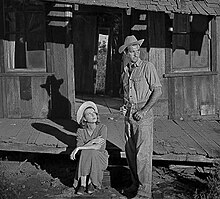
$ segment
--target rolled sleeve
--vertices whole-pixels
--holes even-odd
[[[148,65],[149,66],[145,68],[147,69],[146,75],[146,79],[147,78],[149,82],[150,90],[152,90],[157,87],[161,87],[162,86],[160,82],[160,80],[155,67],[152,63],[149,62]]]

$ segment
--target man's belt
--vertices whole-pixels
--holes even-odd
[[[131,103],[129,102],[125,104],[126,108],[129,109],[134,109],[139,110],[143,108],[145,106],[146,102],[145,102]]]

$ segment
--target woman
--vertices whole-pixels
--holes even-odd
[[[75,178],[74,183],[74,188],[78,187],[77,194],[82,195],[86,192],[90,194],[94,192],[94,188],[100,189],[101,187],[103,176],[103,171],[107,168],[108,162],[108,154],[105,148],[106,148],[107,131],[107,127],[99,122],[98,110],[96,104],[90,101],[88,101],[83,103],[80,107],[77,112],[77,122],[82,126],[77,131],[77,146],[71,154],[70,157],[73,160],[75,160],[76,155],[80,150],[80,156]]]

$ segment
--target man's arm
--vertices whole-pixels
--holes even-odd
[[[154,105],[162,94],[162,92],[161,87],[155,87],[151,94],[151,95],[148,101],[144,107],[141,109],[145,112],[148,112]]]
[[[155,87],[153,90],[149,99],[143,108],[135,113],[134,115],[134,119],[138,120],[142,119],[145,114],[152,108],[162,94],[162,92],[161,87]]]

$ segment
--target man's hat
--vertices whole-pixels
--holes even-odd
[[[91,101],[87,101],[83,103],[79,108],[77,112],[77,123],[81,123],[80,122],[83,116],[85,110],[90,107],[94,109],[96,113],[98,113],[98,109],[95,103]]]
[[[126,37],[123,45],[119,47],[119,53],[122,53],[125,49],[126,48],[129,46],[133,45],[138,44],[141,46],[144,41],[144,39],[139,40],[138,41],[134,35],[130,35],[132,36],[128,36]]]

